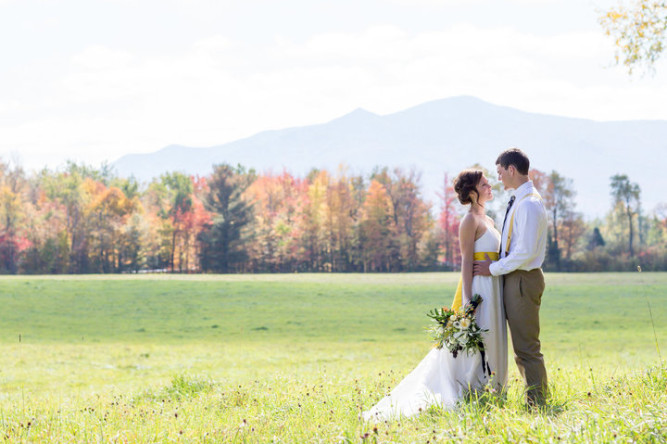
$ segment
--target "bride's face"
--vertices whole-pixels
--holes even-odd
[[[493,199],[493,195],[491,186],[488,181],[486,177],[482,176],[476,188],[479,195],[479,201],[480,203],[491,200]]]

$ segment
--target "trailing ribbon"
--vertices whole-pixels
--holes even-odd
[[[483,372],[486,373],[490,377],[492,374],[488,361],[486,358],[485,351],[483,347],[480,351],[482,359],[482,364]]]

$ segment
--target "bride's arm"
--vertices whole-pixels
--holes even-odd
[[[467,214],[462,220],[459,229],[459,238],[461,254],[462,299],[462,306],[465,306],[472,298],[473,259],[476,228],[476,222],[474,218],[471,214]]]

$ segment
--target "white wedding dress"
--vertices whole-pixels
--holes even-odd
[[[451,408],[471,390],[481,389],[491,380],[483,368],[481,354],[468,355],[461,351],[455,359],[447,348],[433,348],[411,373],[406,376],[392,391],[389,395],[380,400],[373,408],[363,413],[364,420],[377,421],[395,418],[402,416],[408,417],[419,413],[432,405],[438,405],[445,408]],[[481,329],[489,329],[484,334],[485,353],[490,369],[493,373],[492,384],[496,390],[501,390],[507,383],[507,330],[501,290],[501,278],[497,277],[475,276],[472,282],[472,294],[480,294],[483,299],[476,311],[476,320]],[[500,243],[500,235],[495,228],[489,228],[474,244],[474,252],[498,252]]]

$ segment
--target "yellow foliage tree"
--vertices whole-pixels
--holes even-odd
[[[651,69],[664,50],[664,44],[667,37],[667,2],[651,0],[634,0],[628,6],[620,5],[605,12],[600,18],[600,22],[606,34],[614,39],[616,48],[615,63],[622,63],[628,69],[628,73],[632,74],[634,67],[642,67]]]

